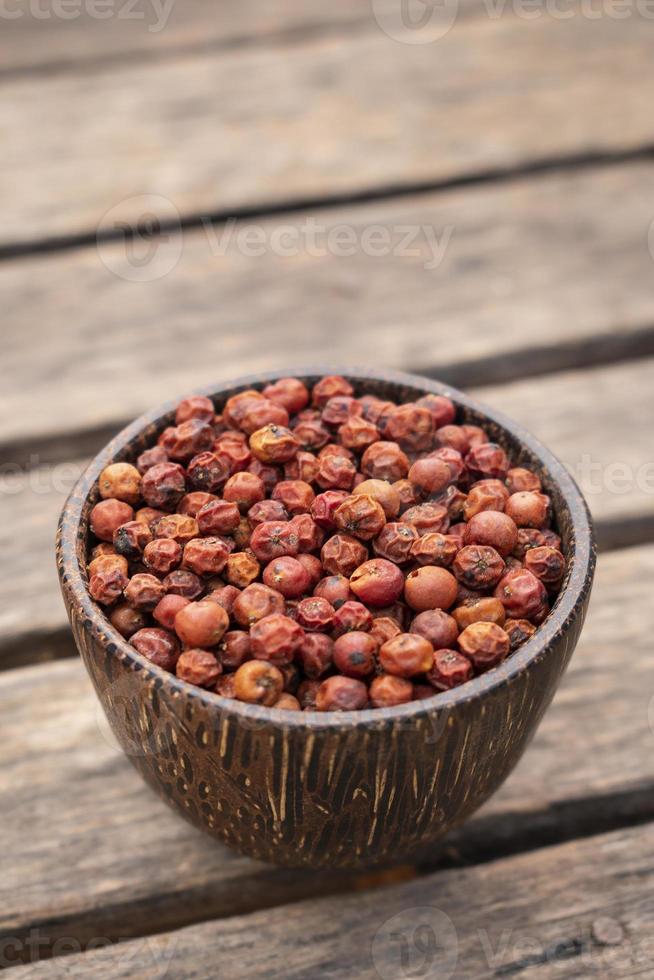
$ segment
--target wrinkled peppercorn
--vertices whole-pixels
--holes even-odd
[[[560,583],[565,571],[565,559],[562,553],[556,549],[545,546],[529,549],[525,555],[524,567],[538,578],[549,588],[557,587]]]
[[[329,678],[321,683],[316,693],[316,710],[321,711],[347,711],[360,710],[368,704],[368,689],[363,682],[354,678],[338,675]]]
[[[350,631],[337,638],[334,644],[333,653],[333,663],[338,670],[346,676],[362,679],[372,674],[375,669],[375,656],[377,652],[377,643],[374,637],[368,633],[359,631]]]
[[[482,545],[467,545],[458,552],[452,566],[453,571],[459,581],[469,589],[480,590],[487,589],[497,584],[505,570],[504,560],[493,547]]]
[[[121,604],[113,609],[109,617],[110,621],[114,627],[124,638],[128,639],[140,630],[146,627],[147,623],[147,619],[144,613],[131,607],[127,604]]]
[[[106,606],[112,605],[119,600],[128,584],[128,580],[124,571],[119,567],[114,566],[97,571],[91,578],[89,584],[89,591],[93,599],[100,604]]]
[[[506,616],[504,607],[500,600],[489,596],[465,598],[460,605],[453,609],[451,614],[455,621],[460,631],[475,622],[483,621],[495,623],[503,627]]]
[[[407,457],[396,442],[380,441],[374,443],[364,451],[361,461],[361,471],[369,478],[394,482],[407,477],[410,465]]]
[[[233,606],[233,614],[236,621],[242,628],[247,628],[266,616],[276,613],[283,613],[285,606],[284,597],[277,591],[259,583],[253,583],[242,591],[235,600]]]
[[[142,478],[141,491],[144,501],[151,507],[167,511],[173,510],[177,505],[186,491],[186,482],[185,471],[179,464],[172,462],[165,462],[149,468]]]
[[[231,542],[224,538],[215,536],[194,538],[185,545],[183,555],[183,567],[200,576],[219,575],[224,569],[230,553]]]
[[[432,686],[438,690],[449,690],[461,685],[471,679],[473,675],[473,666],[469,659],[459,652],[448,649],[442,649],[434,652],[433,665],[427,672],[427,678]]]
[[[429,532],[413,541],[410,551],[410,558],[421,565],[433,565],[443,567],[450,567],[459,549],[457,541],[451,536],[436,532]]]
[[[134,520],[119,527],[114,533],[113,542],[116,553],[124,557],[129,561],[139,561],[146,546],[152,539],[152,533],[148,525]]]
[[[384,510],[378,502],[370,496],[363,494],[349,496],[335,511],[334,518],[337,526],[340,530],[361,540],[368,541],[378,536],[386,522]]]
[[[232,553],[228,556],[224,570],[224,574],[229,584],[238,588],[243,589],[254,582],[259,576],[261,567],[255,556],[248,552],[241,551]]]
[[[401,522],[391,522],[386,524],[373,542],[373,548],[377,556],[399,565],[404,564],[411,560],[413,547],[419,539],[419,533],[412,525]]]
[[[178,640],[173,634],[163,629],[149,627],[140,630],[130,638],[130,642],[140,654],[157,666],[165,670],[173,672],[180,654],[180,648]]]
[[[204,590],[203,582],[198,576],[189,571],[178,569],[168,574],[162,581],[167,593],[179,595],[190,600],[193,600],[200,596]]]
[[[484,671],[500,663],[508,654],[510,647],[509,637],[504,630],[495,623],[483,622],[476,622],[467,627],[458,637],[458,643],[461,651],[472,663],[477,670]]]
[[[179,543],[169,538],[161,538],[149,542],[145,547],[143,554],[143,563],[147,570],[153,574],[165,577],[180,565],[182,560],[183,550]]]
[[[113,498],[109,498],[100,502],[93,507],[90,516],[90,525],[93,532],[101,541],[113,543],[113,537],[116,530],[121,526],[133,520],[134,512],[131,505]]]
[[[433,648],[430,642],[421,635],[413,633],[403,633],[386,642],[379,650],[379,661],[382,668],[386,673],[401,677],[408,678],[427,672],[433,664]]]
[[[135,466],[123,462],[111,464],[104,469],[100,475],[98,482],[100,494],[103,499],[114,498],[134,506],[139,502],[141,494],[141,474]]]
[[[124,591],[125,598],[129,605],[142,611],[152,611],[166,594],[166,589],[163,583],[153,575],[145,573],[138,573],[131,577]]]
[[[459,631],[455,619],[443,610],[439,609],[432,609],[420,613],[411,621],[410,632],[420,635],[429,641],[435,649],[448,648],[454,645]]]
[[[533,635],[536,631],[536,627],[526,619],[507,619],[504,624],[503,628],[509,637],[510,645],[510,650],[514,650]]]
[[[357,601],[349,600],[341,605],[336,610],[332,622],[332,627],[333,635],[337,637],[348,631],[367,631],[371,628],[373,620],[372,615],[365,605]]]
[[[202,649],[188,649],[181,654],[176,665],[176,674],[180,679],[197,686],[209,688],[214,686],[222,672],[222,666],[215,656],[209,651]]]
[[[254,432],[250,437],[249,445],[252,452],[261,462],[278,464],[286,462],[294,457],[299,449],[300,443],[295,434],[284,426],[270,424]]]

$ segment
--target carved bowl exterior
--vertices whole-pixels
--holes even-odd
[[[446,394],[457,404],[461,421],[483,425],[519,464],[537,470],[551,499],[568,564],[566,579],[550,614],[531,639],[501,665],[455,690],[394,708],[347,713],[293,713],[240,703],[194,687],[151,664],[122,638],[88,594],[86,568],[89,512],[98,499],[97,480],[102,469],[112,461],[132,460],[153,442],[175,413],[173,402],[143,417],[121,432],[91,463],[65,504],[58,531],[57,558],[62,590],[75,640],[110,724],[125,753],[149,785],[179,814],[223,843],[250,856],[281,865],[312,868],[367,867],[425,855],[452,828],[461,824],[500,787],[522,756],[554,694],[578,640],[588,603],[595,563],[592,527],[585,501],[563,465],[523,428],[448,386],[409,374],[333,368],[292,372],[310,384],[326,373],[344,373],[358,390],[401,402],[429,393]],[[213,397],[218,409],[235,392],[268,383],[284,375],[283,371],[248,377],[202,392]]]

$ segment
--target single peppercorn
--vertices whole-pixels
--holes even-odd
[[[437,690],[442,691],[449,690],[461,685],[471,679],[473,675],[473,669],[471,661],[458,651],[447,649],[435,650],[432,667],[427,671],[427,678],[432,686]]]
[[[472,476],[476,479],[492,478],[504,480],[510,467],[510,462],[504,450],[496,443],[486,442],[471,448],[465,458],[466,465]]]
[[[278,482],[272,492],[272,499],[281,503],[288,514],[293,515],[310,512],[315,496],[313,489],[308,483],[300,480],[287,480]]]
[[[167,592],[163,583],[153,575],[145,573],[138,573],[131,578],[125,588],[124,593],[127,603],[134,608],[143,611],[152,611]]]
[[[481,596],[462,600],[461,604],[452,610],[451,616],[455,621],[460,631],[475,622],[483,621],[495,623],[500,626],[504,625],[506,614],[504,607],[499,599],[488,596]]]
[[[476,622],[467,627],[458,637],[458,644],[462,653],[471,661],[476,670],[481,671],[487,670],[501,662],[508,654],[510,647],[509,637],[504,630],[495,623],[485,622]]]
[[[364,603],[369,606],[380,607],[388,606],[394,602],[401,596],[404,586],[404,576],[396,564],[382,558],[377,558],[365,562],[354,571],[350,577],[350,587],[353,593]]]
[[[219,677],[214,688],[215,693],[222,697],[227,698],[232,700],[236,699],[235,674],[224,674]]]
[[[254,432],[250,437],[249,443],[251,451],[262,463],[285,463],[296,455],[300,446],[300,442],[294,433],[284,426],[270,424]]]
[[[136,466],[142,477],[147,470],[158,464],[168,462],[168,455],[163,447],[159,446],[155,446],[141,453],[136,462]]]
[[[214,417],[215,411],[213,403],[208,397],[200,395],[194,395],[183,399],[178,405],[176,410],[175,419],[176,424],[179,425],[192,419],[198,419],[202,421],[211,423]]]
[[[201,687],[210,688],[214,686],[222,672],[222,666],[215,656],[209,651],[202,649],[188,649],[181,654],[176,665],[176,673],[178,678],[187,682]]]
[[[446,488],[452,477],[449,466],[442,460],[433,457],[420,459],[413,463],[408,472],[408,479],[414,485],[421,496],[438,493]]]
[[[404,450],[412,452],[423,452],[428,450],[433,446],[435,428],[433,418],[428,407],[409,403],[397,406],[388,419],[385,434],[389,439],[395,441]]]
[[[219,575],[223,570],[227,562],[232,544],[229,540],[218,536],[212,537],[200,537],[192,539],[185,545],[183,555],[183,567],[200,576]]]
[[[248,521],[252,529],[265,522],[282,523],[288,521],[289,516],[283,505],[280,501],[267,500],[263,500],[253,505],[248,511],[247,514]]]
[[[406,601],[411,608],[418,612],[433,609],[449,609],[457,599],[457,582],[454,576],[446,569],[435,566],[423,566],[409,573],[406,579],[404,593]]]
[[[339,574],[334,574],[321,579],[314,588],[313,592],[314,596],[324,598],[336,609],[340,607],[343,603],[354,599],[354,595],[351,591],[349,581],[349,577]]]
[[[283,687],[283,676],[279,669],[269,662],[258,660],[253,660],[243,664],[236,672],[234,676],[234,692],[237,699],[249,703],[270,707],[278,701],[282,693]]]
[[[178,464],[173,462],[164,462],[149,468],[142,478],[141,487],[142,496],[146,504],[154,508],[169,511],[174,509],[186,492],[186,478],[184,469]]]
[[[433,609],[419,613],[412,621],[410,627],[410,632],[420,635],[429,641],[435,649],[439,649],[452,647],[455,643],[459,632],[456,620],[452,616],[440,609]]]
[[[214,439],[214,433],[212,427],[206,422],[197,418],[192,418],[177,426],[166,428],[159,438],[159,445],[163,447],[171,460],[178,462],[187,462],[195,456],[211,449]]]
[[[189,604],[190,600],[178,595],[170,594],[166,594],[159,602],[154,609],[152,614],[154,619],[165,629],[172,632],[174,631],[174,623],[175,617],[180,610]]]
[[[176,569],[164,577],[163,584],[167,593],[172,594],[179,595],[190,600],[194,600],[200,596],[204,590],[204,586],[202,580],[192,572],[181,569]]]
[[[241,594],[242,590],[231,584],[224,585],[221,581],[214,590],[206,595],[206,599],[216,603],[221,606],[231,618],[233,612],[234,604]]]
[[[400,448],[396,442],[386,441],[380,441],[374,443],[364,451],[361,461],[361,470],[367,478],[386,480],[392,483],[407,477],[410,465],[407,456]]]
[[[452,566],[452,570],[459,581],[469,589],[482,590],[495,586],[506,570],[504,561],[497,551],[492,547],[483,545],[467,545],[458,551]]]
[[[146,569],[155,575],[166,576],[180,565],[182,560],[183,550],[180,544],[172,539],[166,538],[161,538],[149,542],[145,547],[143,554],[143,562]]]
[[[274,613],[280,614],[284,612],[285,606],[284,598],[278,591],[260,583],[253,583],[245,588],[236,598],[233,604],[233,617],[241,627],[248,628],[261,619]]]
[[[278,666],[291,663],[303,644],[305,635],[303,629],[288,616],[280,614],[274,614],[264,617],[253,624],[250,630],[250,639],[252,653],[255,659],[266,660]]]
[[[301,600],[298,606],[297,613],[297,622],[307,631],[312,632],[330,630],[335,612],[334,608],[326,599],[312,595]]]
[[[371,496],[363,494],[349,496],[336,510],[334,516],[338,529],[363,541],[369,541],[378,536],[386,523],[386,519],[384,511],[380,504]]]
[[[403,523],[413,526],[420,536],[427,533],[447,533],[450,523],[447,508],[440,504],[428,502],[411,507],[403,513],[401,519]]]
[[[518,568],[507,573],[500,581],[495,590],[495,595],[503,604],[510,618],[533,620],[539,616],[547,602],[547,594],[544,585],[538,578],[525,568]]]
[[[484,545],[492,547],[504,558],[513,552],[518,542],[518,530],[516,524],[508,514],[495,511],[482,511],[474,516],[465,526],[463,537],[466,545]]]
[[[263,580],[266,585],[278,591],[287,599],[294,599],[306,593],[309,587],[309,575],[301,563],[295,558],[288,556],[284,556],[270,562],[263,571]]]
[[[433,565],[443,567],[450,567],[459,549],[457,541],[450,536],[437,532],[430,532],[418,537],[416,531],[416,537],[411,546],[409,557],[420,565]]]
[[[163,629],[148,627],[140,630],[131,637],[130,641],[133,647],[143,656],[157,666],[173,673],[180,654],[180,648],[178,640],[173,634]]]
[[[304,383],[295,378],[283,378],[265,387],[262,393],[265,397],[283,406],[289,414],[296,414],[304,409],[309,404],[309,393]]]
[[[97,571],[91,578],[89,584],[89,591],[92,598],[101,605],[110,606],[117,602],[121,597],[128,583],[127,574],[119,567],[114,566]]]
[[[152,540],[152,533],[148,525],[135,520],[122,525],[114,531],[113,542],[117,554],[123,556],[129,561],[138,561],[142,556],[145,548]]]
[[[373,623],[370,629],[370,634],[376,641],[379,647],[402,632],[402,628],[396,619],[390,616],[385,616],[374,617]]]
[[[374,673],[376,663],[375,658],[378,649],[376,639],[366,632],[356,631],[350,631],[337,638],[334,644],[333,653],[333,664],[345,676],[363,679]]]
[[[341,533],[336,533],[326,541],[321,550],[321,559],[324,569],[332,575],[342,575],[348,578],[358,566],[362,564],[368,557],[368,550],[362,543],[352,536]]]
[[[516,649],[536,632],[536,627],[526,619],[507,619],[504,624],[503,628],[509,637],[511,651]]]
[[[365,605],[356,601],[347,601],[336,609],[332,622],[332,631],[334,636],[337,637],[349,631],[367,631],[371,628],[373,621],[372,615]]]
[[[463,516],[466,521],[470,521],[476,514],[486,510],[504,511],[509,495],[504,485],[498,480],[480,480],[470,488],[463,507]]]
[[[175,631],[180,639],[186,646],[203,648],[212,647],[219,643],[229,624],[229,618],[222,606],[205,599],[197,602],[192,602],[177,613],[174,625]]]
[[[135,466],[122,462],[110,464],[102,472],[98,480],[98,488],[103,499],[113,498],[124,502],[133,506],[139,502],[141,494],[141,474]]]
[[[524,567],[538,578],[549,588],[556,588],[562,580],[565,570],[565,558],[561,552],[551,547],[543,546],[528,550],[524,559]]]
[[[90,524],[92,532],[102,541],[113,543],[113,537],[116,530],[121,526],[133,520],[134,516],[133,508],[128,504],[113,497],[102,501],[95,505],[90,513]]]
[[[333,661],[334,641],[323,633],[307,633],[300,649],[297,654],[298,660],[306,677],[312,680],[318,680],[331,669]]]
[[[259,576],[261,569],[260,565],[254,555],[246,551],[232,552],[228,557],[224,570],[224,574],[229,584],[241,589],[245,588],[256,580]]]
[[[312,404],[318,408],[323,409],[331,398],[341,396],[350,397],[354,395],[354,390],[352,386],[346,379],[339,375],[330,375],[322,378],[313,386],[312,393]]]
[[[297,532],[291,522],[271,522],[265,521],[253,528],[249,546],[259,561],[266,563],[274,559],[286,556],[295,557],[299,551],[299,545]]]
[[[408,678],[427,672],[433,664],[433,648],[430,642],[420,635],[413,633],[402,633],[383,644],[379,651],[379,661],[382,668],[386,673],[404,678]]]
[[[518,527],[525,527],[541,529],[547,525],[549,518],[550,498],[546,495],[538,492],[528,491],[522,491],[512,494],[507,501],[505,507],[505,513],[512,518]]]
[[[316,710],[321,711],[351,711],[363,709],[368,704],[368,689],[363,682],[354,678],[338,675],[328,678],[322,682],[316,693]]]
[[[448,397],[440,395],[428,394],[418,399],[416,403],[418,406],[427,408],[430,412],[436,429],[454,423],[456,416],[456,410],[453,402]]]
[[[87,571],[88,571],[89,580],[100,571],[108,571],[114,569],[119,570],[123,575],[127,577],[129,573],[129,565],[127,559],[123,556],[114,553],[112,554],[101,554],[96,557],[89,563]]]
[[[542,488],[540,479],[537,474],[526,468],[520,467],[510,468],[506,475],[506,484],[509,494],[523,491],[540,492]]]
[[[140,630],[146,627],[147,621],[145,614],[133,608],[127,604],[122,604],[115,607],[112,611],[109,618],[111,623],[114,627],[124,638],[129,639]]]
[[[398,565],[404,564],[412,559],[412,548],[419,539],[418,531],[412,525],[401,522],[388,522],[373,542],[373,548],[376,555]]]
[[[240,471],[229,477],[224,487],[222,496],[224,501],[235,504],[241,513],[249,513],[250,509],[265,499],[266,489],[263,479],[259,476],[247,471]]]

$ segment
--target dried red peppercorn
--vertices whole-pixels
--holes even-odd
[[[253,583],[242,591],[235,600],[233,604],[233,615],[237,623],[244,628],[248,628],[253,624],[266,616],[276,613],[280,614],[284,612],[285,604],[284,597],[277,591],[259,583]]]
[[[297,532],[291,522],[264,522],[254,527],[250,540],[250,548],[259,560],[266,563],[276,558],[286,556],[295,557],[299,551],[299,545]]]
[[[427,408],[430,412],[436,429],[454,423],[456,416],[456,410],[453,402],[445,396],[432,394],[428,394],[418,399],[416,403],[418,406]]]
[[[459,550],[458,541],[451,536],[436,532],[430,532],[418,537],[416,532],[416,538],[412,543],[409,557],[420,565],[433,565],[443,567],[450,567]]]
[[[516,649],[536,632],[536,627],[526,619],[507,619],[504,624],[503,628],[509,637],[511,651]]]
[[[152,615],[159,625],[170,632],[174,632],[174,623],[175,617],[180,610],[189,604],[190,600],[178,595],[170,594],[166,594],[159,602],[154,609]]]
[[[217,536],[207,537],[194,538],[185,545],[183,555],[183,567],[193,572],[199,576],[219,575],[224,569],[232,547],[228,539]]]
[[[475,515],[466,525],[463,536],[466,545],[478,544],[492,547],[504,558],[513,553],[518,541],[518,530],[516,524],[509,515],[495,511],[483,511]]]
[[[152,539],[152,533],[148,525],[134,520],[120,526],[114,533],[113,542],[116,553],[124,557],[129,561],[136,561],[140,560],[146,546]]]
[[[296,378],[283,378],[265,387],[262,394],[270,400],[282,405],[288,413],[293,415],[303,410],[309,404],[309,393],[305,384]]]
[[[315,497],[315,493],[309,484],[301,480],[287,480],[278,482],[272,492],[272,500],[281,502],[287,513],[292,516],[302,513],[310,513]]]
[[[392,617],[386,616],[375,617],[369,632],[376,641],[379,647],[389,640],[400,634],[403,630],[398,621]]]
[[[244,589],[255,581],[259,576],[262,567],[252,553],[241,551],[232,553],[228,556],[224,570],[224,573],[228,583],[240,589]]]
[[[344,602],[355,599],[350,589],[349,581],[349,577],[339,574],[335,574],[323,578],[315,585],[313,592],[314,596],[324,598],[336,609],[340,607]]]
[[[306,570],[298,560],[289,556],[283,556],[270,562],[263,571],[263,580],[266,585],[278,591],[287,599],[297,598],[305,594],[309,588],[309,576]]]
[[[403,633],[386,642],[379,650],[379,661],[382,668],[386,673],[396,676],[408,678],[425,673],[430,669],[433,663],[433,648],[430,642],[419,634],[411,633]]]
[[[165,511],[173,510],[186,492],[186,478],[184,469],[178,464],[173,462],[165,462],[149,468],[142,478],[141,487],[142,497],[148,506]]]
[[[509,637],[504,630],[495,623],[483,622],[476,622],[466,628],[458,637],[458,643],[461,651],[472,663],[476,670],[481,671],[487,670],[501,662],[508,654],[510,647]]]
[[[548,496],[541,493],[529,491],[523,491],[512,494],[508,499],[505,506],[505,513],[512,518],[518,527],[525,527],[541,529],[547,525],[549,517],[550,500]]]
[[[456,601],[458,589],[456,578],[446,569],[435,566],[423,566],[409,573],[406,579],[404,593],[406,601],[411,608],[418,612],[433,609],[449,609]]]
[[[378,536],[386,522],[384,510],[378,502],[369,495],[360,494],[358,495],[350,495],[336,510],[334,516],[337,526],[340,530],[361,540],[368,541]]]
[[[410,508],[403,513],[401,519],[403,523],[413,526],[420,536],[427,533],[447,533],[450,524],[449,515],[446,507],[437,503],[423,503]]]
[[[454,424],[450,424],[438,428],[435,433],[435,443],[440,447],[449,447],[464,455],[470,450],[470,442],[467,434],[463,427]]]
[[[292,662],[294,657],[302,647],[305,637],[302,627],[287,616],[282,614],[272,614],[262,618],[252,625],[250,631],[251,652],[255,659],[265,660],[278,666]]]
[[[145,547],[143,554],[143,563],[147,570],[153,574],[164,577],[181,565],[183,550],[180,544],[172,539],[166,538],[161,538],[149,542]]]
[[[475,622],[493,622],[500,626],[504,625],[506,615],[504,607],[499,599],[488,596],[482,596],[464,599],[461,604],[452,610],[451,616],[455,621],[460,631]]]
[[[504,480],[510,467],[510,462],[504,450],[498,445],[488,441],[471,448],[465,458],[465,463],[472,476],[476,479],[492,478]]]
[[[361,602],[350,600],[341,605],[335,612],[332,622],[332,631],[334,636],[337,637],[349,631],[367,631],[371,628],[373,621],[371,613]]]
[[[90,525],[93,532],[101,541],[113,543],[113,535],[119,527],[133,520],[134,516],[133,508],[129,504],[110,497],[100,502],[93,507],[90,516]]]
[[[537,474],[527,468],[519,467],[509,469],[506,475],[506,486],[509,494],[526,491],[535,492],[540,492],[542,488],[541,481]]]
[[[195,456],[211,449],[215,436],[212,427],[205,421],[196,418],[192,418],[178,426],[166,428],[159,438],[159,444],[166,452],[169,458],[176,462],[187,462]]]
[[[311,505],[310,512],[312,517],[318,526],[326,530],[334,530],[336,527],[335,514],[339,506],[347,499],[349,495],[346,491],[340,490],[328,490],[316,496]]]
[[[254,432],[250,437],[249,443],[251,451],[261,462],[278,464],[287,462],[295,456],[300,446],[300,442],[294,433],[284,426],[270,424]]]
[[[420,459],[413,463],[408,472],[408,479],[413,484],[420,495],[425,496],[438,493],[444,489],[451,480],[450,467],[442,460],[433,457]]]
[[[562,553],[556,549],[545,546],[528,550],[524,559],[524,567],[544,583],[549,588],[553,588],[559,585],[565,572],[565,559]]]
[[[249,703],[271,707],[280,698],[283,688],[283,676],[279,669],[269,662],[254,660],[243,664],[236,672],[234,676],[234,691],[236,699]]]
[[[117,602],[121,597],[128,583],[127,576],[121,568],[115,566],[98,570],[91,578],[89,584],[89,591],[92,598],[101,605],[110,606]]]
[[[547,594],[543,583],[527,569],[522,568],[508,572],[500,581],[495,590],[495,595],[503,604],[509,617],[517,619],[532,619],[538,616],[547,602]]]
[[[350,631],[337,638],[334,644],[333,653],[333,664],[345,676],[363,679],[374,673],[376,664],[377,643],[373,636],[365,632],[359,631]]]
[[[346,379],[339,375],[330,375],[322,378],[313,386],[312,393],[312,404],[318,408],[323,409],[331,398],[341,396],[350,397],[354,395],[354,390],[351,384]]]
[[[363,563],[350,575],[350,587],[353,593],[366,605],[378,607],[388,606],[397,600],[402,594],[404,587],[404,576],[398,567],[392,562],[382,558],[376,558]]]
[[[488,589],[495,586],[504,573],[505,569],[505,563],[501,556],[494,548],[484,545],[468,545],[459,550],[453,563],[452,569],[457,579],[469,589],[478,590]]]
[[[435,609],[419,613],[412,621],[410,627],[410,632],[420,635],[429,641],[435,649],[448,648],[455,644],[459,631],[455,619],[443,610]]]
[[[175,418],[176,426],[193,419],[198,419],[202,421],[211,423],[213,421],[215,410],[213,403],[208,397],[200,395],[194,395],[183,399],[177,406]]]
[[[327,599],[317,596],[312,596],[302,599],[298,606],[297,615],[298,622],[305,630],[310,632],[321,631],[328,631],[331,627],[335,613],[335,609]]]
[[[297,556],[298,561],[303,565],[309,577],[309,590],[312,591],[320,580],[323,573],[323,569],[320,560],[316,555],[306,553],[302,553]]]
[[[388,441],[380,441],[374,443],[364,451],[361,461],[361,471],[369,478],[393,482],[406,478],[410,467],[409,461],[406,455],[401,449],[396,442]]]
[[[229,477],[230,468],[226,459],[222,456],[213,452],[207,451],[193,457],[187,466],[187,475],[188,481],[195,490],[211,493],[217,493]]]
[[[176,675],[182,680],[200,687],[210,688],[214,686],[222,672],[222,666],[215,656],[209,651],[202,649],[188,649],[181,654],[176,665]]]
[[[306,553],[318,550],[322,545],[324,538],[324,534],[309,514],[298,514],[290,520],[290,524],[297,538],[298,550],[301,553]]]
[[[448,649],[435,650],[433,661],[433,665],[427,672],[427,678],[432,686],[437,690],[442,691],[449,690],[461,685],[471,679],[473,675],[473,669],[472,664],[468,658],[457,651]]]
[[[231,584],[224,585],[220,583],[210,592],[206,595],[206,599],[216,603],[221,606],[230,617],[232,617],[234,605],[241,593],[241,589]]]
[[[204,586],[201,579],[192,572],[180,569],[177,569],[168,574],[164,579],[163,583],[167,593],[179,595],[190,600],[194,600],[200,596],[204,590]]]
[[[425,406],[409,403],[397,407],[389,416],[385,432],[386,437],[395,442],[404,450],[412,452],[425,452],[433,447],[435,429],[433,417],[429,409]]]
[[[356,466],[348,459],[340,455],[331,454],[320,459],[319,466],[315,479],[319,486],[324,490],[350,490],[353,486],[357,471]]]
[[[111,623],[114,627],[124,638],[128,639],[140,630],[146,627],[147,623],[146,615],[140,611],[134,609],[127,604],[122,604],[115,607],[112,611],[109,617]]]
[[[463,507],[463,516],[466,521],[470,520],[477,514],[486,510],[504,511],[506,503],[509,497],[508,491],[501,481],[488,479],[476,482],[470,489]]]
[[[217,645],[228,628],[229,622],[229,617],[223,608],[214,602],[205,599],[197,602],[191,602],[177,613],[174,626],[176,634],[185,645],[189,647],[207,648]]]
[[[338,675],[329,678],[321,683],[316,693],[315,707],[319,711],[347,711],[360,710],[368,704],[368,689],[362,681],[352,678]]]
[[[143,611],[152,611],[167,592],[163,583],[155,576],[145,573],[140,573],[133,576],[125,586],[124,593],[127,603],[134,608]]]
[[[168,455],[163,447],[159,446],[154,446],[140,454],[137,460],[136,464],[140,474],[144,475],[147,470],[158,464],[168,462]]]
[[[320,466],[320,460],[312,453],[300,450],[294,458],[288,462],[284,464],[284,477],[288,480],[300,480],[306,483],[310,484],[314,482]]]
[[[172,633],[160,628],[148,627],[140,630],[131,637],[130,641],[133,647],[143,656],[157,666],[167,671],[174,672],[177,661],[180,655],[180,648],[178,640]]]
[[[332,575],[342,575],[348,578],[356,568],[368,558],[367,548],[355,538],[347,534],[337,533],[327,540],[321,549],[321,559],[324,569]]]
[[[132,465],[124,462],[110,464],[102,472],[98,480],[98,487],[100,494],[103,499],[113,498],[134,506],[139,502],[141,494],[141,475],[138,469]]]

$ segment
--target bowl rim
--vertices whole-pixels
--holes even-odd
[[[371,708],[350,712],[294,712],[240,702],[192,685],[151,663],[123,638],[91,597],[76,552],[84,506],[102,470],[149,426],[160,426],[175,409],[181,398],[169,399],[122,429],[92,460],[77,481],[61,512],[57,544],[57,561],[64,600],[70,606],[77,605],[84,629],[91,632],[98,644],[119,658],[143,682],[160,681],[175,694],[201,701],[209,710],[251,723],[268,723],[279,728],[334,729],[383,726],[390,722],[414,721],[437,712],[449,712],[459,705],[480,699],[516,680],[526,669],[546,657],[556,638],[566,632],[583,611],[583,599],[588,595],[594,574],[596,553],[592,519],[581,491],[563,463],[521,425],[448,384],[412,373],[339,364],[329,364],[249,374],[198,388],[187,394],[200,394],[218,400],[235,391],[258,386],[291,376],[306,380],[336,373],[358,384],[370,381],[412,388],[423,394],[446,395],[459,407],[485,416],[537,457],[559,489],[570,516],[574,544],[564,589],[560,592],[551,611],[534,635],[498,666],[449,691],[435,692],[434,697],[388,708]]]

